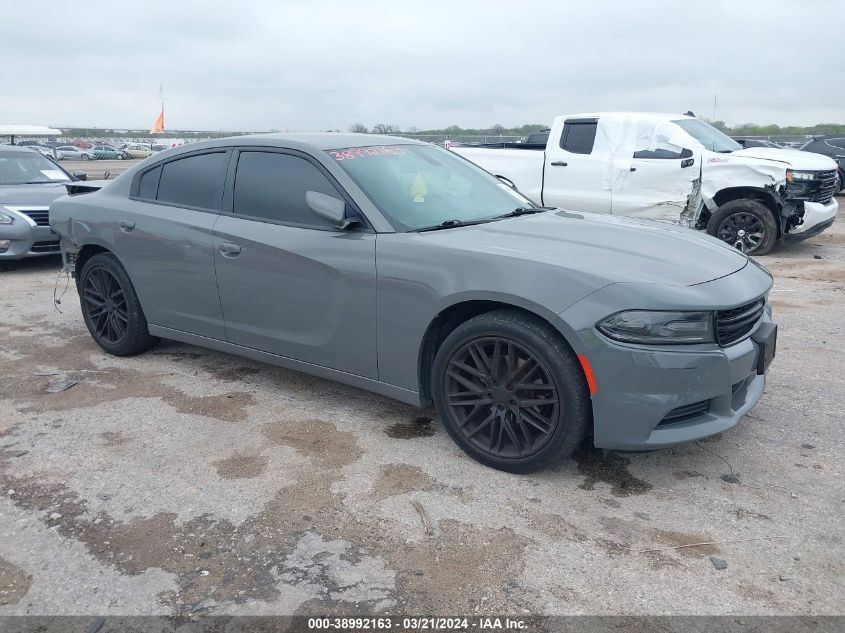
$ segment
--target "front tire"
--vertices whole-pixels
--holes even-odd
[[[554,465],[573,452],[583,439],[592,421],[589,391],[580,365],[575,355],[558,333],[537,317],[517,310],[496,310],[471,319],[454,330],[445,340],[437,352],[432,373],[432,393],[442,424],[454,441],[468,454],[482,464],[507,472],[526,473]]]
[[[719,207],[709,220],[707,226],[707,233],[727,243],[748,255],[763,255],[769,253],[774,246],[777,238],[777,225],[772,211],[762,203],[751,199],[736,199],[728,202]]]
[[[87,327],[93,339],[104,351],[117,356],[126,356],[141,353],[151,347],[159,340],[149,334],[146,319],[133,286],[125,270],[115,256],[110,253],[100,253],[93,256],[85,262],[78,280],[78,288],[83,316]]]

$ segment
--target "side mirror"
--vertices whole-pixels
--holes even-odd
[[[346,216],[346,204],[344,201],[331,196],[310,190],[306,192],[306,205],[317,215],[339,229],[345,229],[351,222]]]
[[[75,171],[71,173],[73,174],[72,175],[75,179],[79,181],[83,181],[87,180],[87,173],[82,171]]]
[[[693,152],[689,149],[685,148],[681,150],[680,157],[682,159],[690,158],[693,157]]]

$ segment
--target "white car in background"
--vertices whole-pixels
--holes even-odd
[[[129,144],[122,148],[122,151],[131,158],[135,159],[142,158],[146,158],[150,156],[154,153],[149,145],[139,144]]]
[[[74,146],[59,146],[55,148],[55,156],[57,160],[95,160],[96,158],[93,153]]]

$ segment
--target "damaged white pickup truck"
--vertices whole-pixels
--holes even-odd
[[[546,144],[507,143],[483,146],[452,146],[452,150],[509,183],[538,204],[573,210],[669,221],[704,230],[749,254],[766,254],[778,240],[800,240],[819,234],[833,223],[839,207],[834,195],[839,185],[836,163],[827,156],[794,150],[766,148],[744,148],[711,125],[692,116],[649,113],[596,113],[556,116]]]

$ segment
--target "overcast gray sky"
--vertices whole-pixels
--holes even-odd
[[[548,122],[555,114],[600,110],[693,111],[712,118],[714,91],[718,96],[718,118],[733,124],[747,122],[788,124],[845,123],[845,2],[838,0],[708,0],[704,2],[619,1],[438,1],[361,0],[293,2],[152,0],[48,2],[34,0],[3,3],[0,38],[0,123],[148,127],[158,114],[158,85],[163,82],[168,129],[260,130],[272,128],[302,130],[345,129],[352,123],[396,123],[403,128],[466,127]]]

